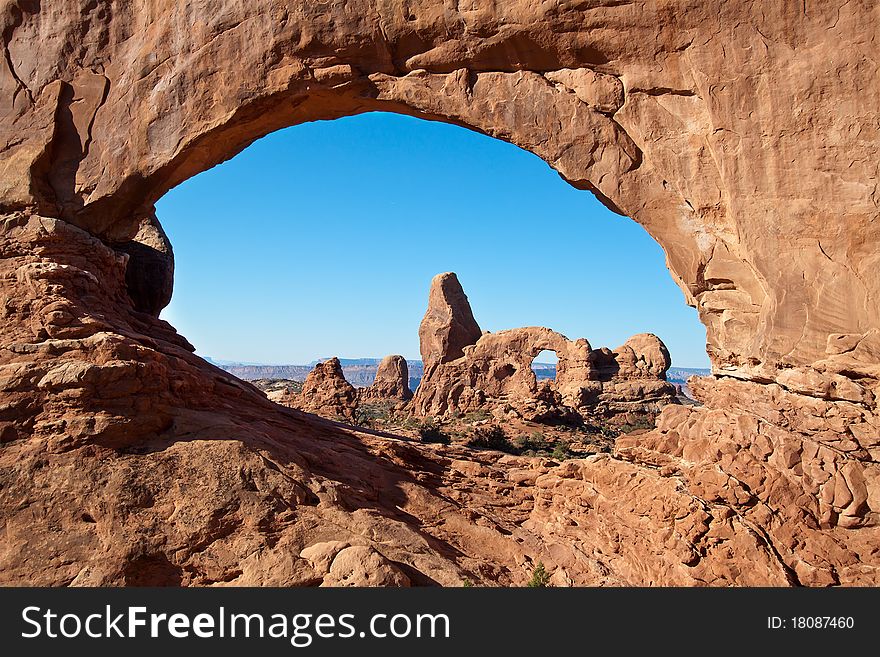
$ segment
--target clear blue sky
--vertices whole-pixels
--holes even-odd
[[[481,327],[490,331],[533,325],[548,326],[572,338],[586,337],[594,347],[616,347],[637,332],[654,332],[666,342],[676,366],[706,368],[705,331],[665,267],[663,251],[640,226],[605,209],[589,192],[572,189],[541,159],[514,146],[458,127],[381,112],[332,121],[303,124],[266,136],[229,161],[191,179],[169,192],[157,205],[158,216],[175,247],[176,267],[174,299],[162,315],[196,346],[199,354],[219,359],[280,364],[306,363],[322,357],[379,357],[392,353],[419,358],[417,328],[426,307],[429,282],[437,272],[457,272]]]

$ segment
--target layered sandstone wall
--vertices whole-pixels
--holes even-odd
[[[824,2],[805,9],[796,3],[666,1],[554,4],[476,2],[460,9],[429,0],[379,3],[358,0],[328,7],[284,3],[151,3],[142,6],[62,1],[48,6],[22,0],[4,4],[2,34],[7,57],[0,69],[0,143],[5,143],[0,188],[4,209],[35,207],[114,241],[133,240],[152,203],[173,185],[231,156],[268,131],[307,120],[385,109],[456,122],[513,142],[543,157],[573,184],[594,190],[612,207],[642,223],[665,248],[671,270],[704,322],[715,369],[743,378],[776,379],[782,371],[811,365],[833,354],[832,333],[854,342],[877,326],[876,238],[877,65],[871,38],[880,9],[865,0]]]
[[[0,208],[2,219],[0,393],[1,581],[21,583],[330,583],[381,557],[386,582],[452,583],[463,576],[516,584],[537,556],[572,583],[877,584],[878,422],[875,414],[880,364],[878,162],[880,90],[876,44],[880,7],[866,0],[795,3],[679,1],[452,4],[429,0],[319,4],[154,1],[139,3],[10,0],[0,6]],[[170,296],[173,259],[151,207],[169,188],[230,157],[267,132],[305,121],[381,109],[452,122],[513,142],[547,160],[564,178],[642,224],[666,251],[670,271],[707,328],[707,346],[717,378],[694,384],[706,407],[666,409],[656,431],[619,445],[616,455],[541,468],[429,457],[293,416],[197,358],[172,328],[154,318]],[[487,505],[471,523],[474,492],[460,489],[465,472]],[[500,476],[518,507],[489,502]],[[427,458],[433,463],[419,480],[406,473]]]

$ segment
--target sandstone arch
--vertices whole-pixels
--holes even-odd
[[[0,209],[3,213],[3,404],[0,427],[5,456],[136,445],[151,436],[235,436],[254,444],[239,406],[265,409],[251,391],[191,356],[188,344],[154,316],[170,294],[171,258],[151,206],[168,188],[229,157],[271,130],[305,121],[382,109],[457,123],[515,143],[543,158],[573,185],[594,191],[609,207],[643,224],[666,250],[670,270],[705,324],[713,369],[726,377],[696,385],[708,409],[665,413],[659,432],[618,450],[647,488],[689,510],[687,527],[674,515],[654,520],[677,537],[665,553],[650,531],[606,557],[621,578],[643,582],[876,582],[876,540],[878,419],[875,414],[880,338],[876,109],[880,97],[873,34],[880,10],[867,2],[839,0],[804,9],[796,3],[618,2],[522,3],[357,0],[291,7],[287,2],[89,3],[15,0],[3,6],[1,33],[6,57],[0,68]],[[613,477],[582,476],[570,467],[562,473],[591,505],[581,524],[598,536],[621,535],[644,515],[612,503],[621,495]],[[536,529],[562,542],[568,539],[536,511]],[[725,563],[724,550],[750,561],[749,573]],[[666,480],[638,469],[640,461],[663,464]],[[665,555],[638,569],[639,551]],[[547,483],[543,508],[553,508],[558,492]],[[73,564],[89,561],[85,553],[68,555]],[[608,471],[630,467],[615,459]],[[19,566],[11,556],[6,577]]]
[[[433,277],[428,297],[428,306],[419,328],[420,348],[425,371],[413,401],[413,409],[417,414],[441,416],[513,404],[520,408],[511,410],[530,418],[542,417],[579,422],[581,418],[575,409],[582,409],[587,416],[613,414],[617,410],[630,410],[651,415],[663,405],[674,402],[675,390],[664,378],[671,362],[667,348],[657,336],[647,333],[635,335],[614,351],[607,348],[593,349],[585,337],[573,340],[547,327],[526,327],[481,333],[456,273],[448,272]],[[537,355],[546,350],[554,351],[558,358],[555,380],[539,383],[531,365]]]
[[[582,7],[477,4],[470,10],[451,10],[436,2],[332,4],[330,10],[273,4],[153,5],[141,11],[99,3],[84,15],[70,0],[50,12],[36,2],[8,3],[5,22],[11,66],[3,68],[4,111],[6,208],[39,207],[113,241],[132,239],[151,206],[168,188],[229,157],[269,131],[304,121],[382,109],[456,122],[511,141],[545,159],[573,184],[592,189],[610,206],[642,223],[667,251],[671,270],[707,325],[714,366],[742,377],[775,378],[776,368],[808,365],[825,356],[827,334],[864,335],[877,313],[868,251],[857,259],[870,239],[875,200],[869,186],[835,184],[830,175],[805,180],[784,164],[787,153],[799,153],[801,171],[830,169],[785,128],[797,118],[781,113],[766,117],[765,106],[785,106],[793,95],[802,99],[802,111],[821,118],[813,133],[817,138],[837,111],[836,97],[854,98],[848,125],[868,124],[875,101],[870,65],[860,57],[867,46],[845,36],[864,20],[858,5],[844,8],[838,21],[835,2],[805,18],[795,6],[764,14],[759,26],[747,2],[723,9],[696,2],[684,8],[660,2],[622,7],[590,3]],[[834,148],[852,155],[848,180],[873,180],[872,141],[862,132],[858,139],[841,136]],[[798,66],[812,65],[815,76],[802,76],[786,53],[818,37],[835,36],[853,46],[831,66],[817,50],[799,53]],[[724,48],[753,53],[739,82],[729,83]],[[776,149],[756,148],[751,116],[765,116],[763,131],[780,135]],[[742,151],[758,158],[769,174],[764,181],[737,164]],[[829,224],[862,228],[827,232],[818,243],[815,227]],[[579,31],[566,28],[578,19],[605,29]],[[638,43],[658,43],[650,65]],[[809,93],[818,84],[837,90],[837,95]],[[30,46],[39,36],[52,36],[38,51]],[[807,199],[828,199],[813,208]]]

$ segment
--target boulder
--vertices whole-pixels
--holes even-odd
[[[665,345],[656,335],[649,333],[642,333],[631,337],[620,347],[614,350],[614,358],[618,367],[617,378],[657,378],[665,381],[666,372],[671,365],[671,358]]]
[[[410,587],[410,580],[401,570],[376,550],[368,546],[352,546],[343,549],[335,556],[321,585],[323,587],[357,587],[372,586],[395,587]]]

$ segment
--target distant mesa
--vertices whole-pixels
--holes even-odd
[[[322,362],[327,358],[315,360],[309,364],[249,364],[236,361],[224,361],[205,358],[210,362],[239,378],[246,381],[258,381],[287,380],[288,386],[292,382],[302,383],[317,363]],[[356,388],[364,388],[372,385],[382,358],[339,358],[345,378]],[[710,376],[710,368],[688,368],[672,366],[666,373],[666,379],[672,383],[679,384],[687,392],[686,382],[692,376]],[[417,389],[423,374],[422,360],[406,359],[409,376],[409,388],[413,391]],[[544,363],[536,361],[531,364],[538,381],[556,378],[556,363]]]
[[[267,364],[256,365],[240,363],[223,364],[215,361],[218,366],[237,377],[246,381],[282,379],[303,382],[316,364],[326,361],[330,357],[317,360],[307,364],[279,364],[275,365]],[[382,358],[338,358],[347,381],[357,388],[364,388],[373,384]],[[408,386],[413,391],[418,385],[422,375],[422,364],[420,360],[406,360],[409,375]]]

